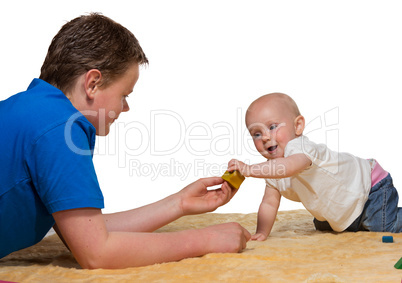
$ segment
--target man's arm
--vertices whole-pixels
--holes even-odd
[[[196,230],[189,230],[167,233],[116,232],[109,232],[100,209],[90,208],[60,211],[53,214],[59,229],[65,241],[79,264],[84,268],[122,268],[147,265],[178,260],[185,258],[198,256],[213,252],[238,252],[245,248],[246,244],[250,237],[249,233],[237,223],[227,223]]]
[[[148,205],[131,210],[104,215],[105,220],[108,231],[145,232],[151,232],[185,215],[198,214],[207,212],[211,212],[230,201],[237,191],[233,189],[220,177],[213,177],[209,178],[202,178],[190,184],[180,191],[161,200]],[[220,189],[208,190],[208,187],[222,185]]]
[[[247,242],[251,237],[248,231],[236,223],[229,223],[211,226],[203,229],[166,233],[145,233],[154,230],[184,215],[201,213],[211,211],[228,202],[235,193],[220,177],[201,179],[191,184],[179,192],[160,201],[134,210],[108,215],[103,215],[100,209],[86,208],[60,211],[53,214],[59,233],[79,263],[84,268],[120,268],[145,265],[162,262],[179,260],[184,258],[198,256],[211,252],[238,252],[245,248]],[[207,190],[207,187],[222,184],[222,188],[215,190]]]

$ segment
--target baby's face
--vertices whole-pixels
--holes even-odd
[[[281,157],[284,157],[284,151],[286,146],[289,141],[297,137],[295,125],[295,116],[286,104],[281,100],[274,97],[268,97],[255,102],[251,105],[247,112],[246,119],[246,124],[255,144],[256,148],[262,156],[268,159],[273,159]]]

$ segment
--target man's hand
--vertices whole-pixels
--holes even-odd
[[[232,223],[227,223],[210,226],[199,230],[202,233],[207,233],[203,235],[205,235],[207,244],[206,248],[207,248],[208,253],[232,253],[239,252],[246,248],[246,243],[251,239],[251,234],[243,227],[239,223],[230,222]]]
[[[233,190],[222,178],[218,177],[211,177],[209,178],[203,178],[196,181],[192,183],[183,189],[179,192],[181,208],[183,212],[183,215],[200,214],[200,213],[211,212],[230,201],[231,198],[233,197],[237,190]],[[208,190],[208,187],[216,186],[222,184],[221,188],[213,190]]]

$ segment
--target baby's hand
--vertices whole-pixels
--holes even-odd
[[[229,161],[227,171],[232,172],[236,170],[238,170],[242,175],[246,177],[250,177],[250,165],[248,165],[236,159],[233,159]]]
[[[262,233],[257,233],[251,236],[251,240],[256,241],[265,241],[267,238],[267,236]]]

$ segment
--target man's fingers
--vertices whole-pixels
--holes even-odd
[[[225,181],[220,177],[208,177],[210,178],[206,178],[198,179],[207,187],[209,187],[222,184]]]

